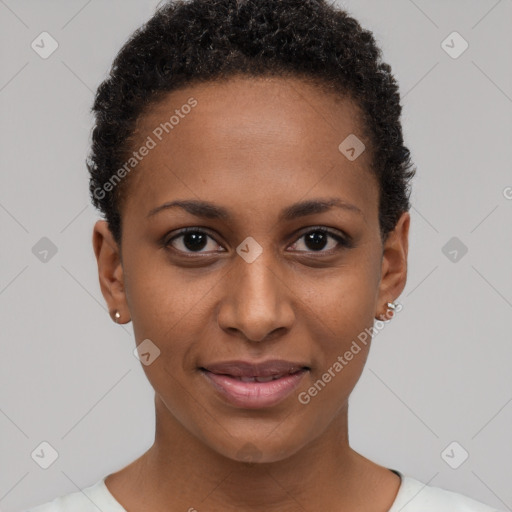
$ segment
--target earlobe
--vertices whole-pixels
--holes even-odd
[[[93,231],[92,243],[97,262],[100,287],[112,317],[113,311],[119,311],[118,324],[120,316],[126,316],[122,313],[128,310],[126,300],[123,269],[121,261],[119,248],[112,235],[106,221],[100,220],[95,223]]]
[[[394,231],[390,232],[384,244],[382,262],[381,277],[378,296],[376,316],[378,318],[385,314],[388,302],[394,302],[402,292],[405,287],[407,275],[408,238],[410,222],[410,214],[407,212],[403,212],[396,225]]]

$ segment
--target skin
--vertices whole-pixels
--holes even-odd
[[[106,478],[107,488],[127,510],[266,511],[388,511],[400,487],[400,477],[352,450],[348,438],[348,399],[365,366],[370,342],[307,404],[300,403],[298,394],[309,389],[386,309],[386,302],[396,300],[406,284],[409,216],[405,211],[384,243],[379,233],[377,180],[369,171],[371,154],[356,105],[347,98],[339,98],[297,78],[236,78],[223,82],[194,85],[169,94],[139,119],[135,139],[137,149],[154,129],[193,96],[199,103],[142,161],[130,177],[128,196],[122,207],[123,230],[121,248],[116,245],[104,220],[94,225],[93,244],[98,265],[100,286],[110,311],[121,312],[120,324],[132,321],[137,344],[148,338],[160,349],[160,356],[143,369],[155,391],[156,431],[154,445],[136,461]],[[275,358],[306,362],[310,368],[296,390],[281,403],[264,409],[245,409],[228,404],[213,388],[197,367],[232,359],[261,361]],[[149,210],[174,199],[205,200],[228,209],[229,219],[200,218],[179,208],[166,209],[148,218]],[[335,208],[290,220],[278,220],[282,210],[298,201],[337,198],[361,210]],[[304,235],[321,226],[351,238],[353,246],[345,247],[329,236],[316,252]],[[186,236],[173,239],[166,249],[159,241],[168,240],[184,227],[202,227],[209,236],[197,255]],[[352,132],[368,147],[355,161],[349,161],[337,147]],[[250,235],[263,248],[259,258],[248,264],[235,250]],[[242,454],[254,452],[255,462],[246,462]]]

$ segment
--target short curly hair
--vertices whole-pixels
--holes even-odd
[[[121,212],[129,180],[125,178],[113,187],[111,178],[129,158],[137,120],[146,110],[172,91],[195,83],[219,81],[236,75],[297,77],[353,100],[359,108],[365,133],[369,135],[372,170],[379,184],[379,220],[380,232],[383,239],[393,230],[401,214],[410,209],[410,181],[416,172],[411,163],[409,150],[404,146],[400,118],[402,109],[398,87],[389,65],[381,61],[381,53],[371,32],[362,28],[360,24],[345,11],[337,8],[323,0],[172,0],[159,7],[151,18],[131,35],[114,59],[109,75],[98,87],[92,109],[95,119],[90,153],[87,158],[92,202],[102,213],[116,242],[120,244],[122,231]]]

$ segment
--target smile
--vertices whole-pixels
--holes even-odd
[[[217,392],[221,396],[231,404],[240,408],[255,409],[269,407],[276,405],[282,401],[292,393],[298,386],[304,376],[309,370],[305,368],[301,368],[291,373],[285,373],[263,376],[242,376],[214,373],[206,369],[202,368],[202,373]]]

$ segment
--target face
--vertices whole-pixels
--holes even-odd
[[[251,450],[260,461],[279,461],[315,441],[332,426],[345,424],[348,398],[360,376],[368,354],[370,339],[361,335],[386,308],[385,303],[397,298],[405,285],[409,214],[405,213],[384,244],[380,237],[378,217],[378,183],[370,171],[370,146],[360,125],[358,108],[348,100],[328,95],[313,85],[287,78],[236,78],[225,82],[195,85],[170,94],[138,120],[134,149],[152,146],[130,175],[127,199],[123,205],[122,260],[104,221],[96,223],[93,240],[99,267],[101,287],[110,309],[119,309],[123,321],[132,321],[137,344],[150,354],[150,364],[142,366],[170,423],[186,431],[211,449],[231,459],[246,460]],[[366,144],[366,150],[355,160],[348,159],[337,147],[352,133]],[[284,365],[257,365],[278,359]]]

